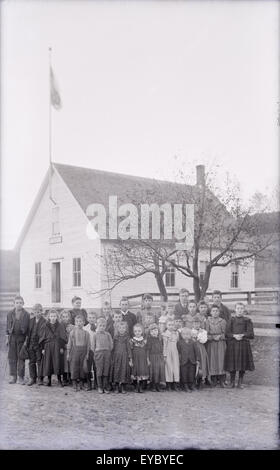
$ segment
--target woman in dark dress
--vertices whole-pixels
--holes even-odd
[[[56,374],[60,385],[63,386],[61,378],[64,371],[64,352],[67,342],[67,337],[65,327],[58,322],[58,314],[55,309],[51,309],[49,313],[49,319],[41,329],[39,339],[39,343],[42,347],[43,361],[43,375],[48,377],[48,386],[51,386],[51,378],[52,374]]]
[[[160,392],[160,384],[166,384],[165,373],[165,366],[163,354],[163,340],[159,333],[159,326],[156,324],[151,324],[149,328],[149,332],[147,340],[147,355],[148,363],[150,371],[150,380],[152,388],[152,391]]]
[[[144,337],[144,330],[143,325],[139,324],[135,324],[133,328],[134,336],[130,340],[130,344],[132,352],[132,379],[136,381],[136,386],[135,391],[139,393],[143,393],[143,381],[145,381],[149,378],[149,374],[147,358],[147,352],[146,345],[147,341]]]
[[[255,368],[250,344],[250,340],[254,338],[254,334],[252,320],[244,316],[245,306],[241,303],[237,303],[235,307],[235,316],[232,317],[228,325],[226,335],[228,342],[225,358],[225,370],[230,372],[231,380],[230,387],[234,389],[235,383],[236,371],[239,371],[238,388],[243,388],[242,382],[246,370],[253,371]]]
[[[117,332],[113,340],[112,360],[111,375],[111,381],[115,387],[115,392],[126,393],[125,385],[130,382],[130,366],[132,357],[129,337],[128,330],[127,322],[121,321],[117,326]]]

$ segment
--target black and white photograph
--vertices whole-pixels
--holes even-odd
[[[168,463],[183,464],[171,451],[206,450],[279,450],[280,223],[279,200],[279,131],[280,121],[279,66],[279,1],[109,0],[1,0],[1,196],[0,295],[0,450],[82,450],[99,451],[95,464],[118,464],[125,468],[136,463],[124,451],[153,451],[154,463],[167,463],[159,451],[165,451]],[[151,464],[143,454],[137,464]]]

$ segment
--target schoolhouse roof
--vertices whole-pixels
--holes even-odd
[[[186,204],[192,202],[190,201],[194,186],[149,178],[110,172],[93,169],[62,164],[54,163],[53,165],[64,181],[85,213],[88,206],[93,203],[101,203],[107,208],[109,196],[117,196],[120,204],[129,203],[140,204],[138,203],[152,202],[160,204],[165,202]],[[180,200],[178,193],[182,196]]]
[[[131,203],[135,205],[156,203],[160,205],[165,203],[174,204],[190,204],[195,203],[199,189],[199,184],[192,185],[137,176],[123,174],[57,163],[52,163],[52,173],[57,173],[62,179],[85,214],[89,205],[98,203],[103,205],[107,211],[110,196],[117,196],[118,200],[118,205]],[[43,181],[26,221],[15,248],[19,250],[39,205],[42,197],[46,190],[49,184],[49,170]],[[222,207],[225,215],[227,214],[226,209],[213,193],[209,192],[210,198],[214,205]]]

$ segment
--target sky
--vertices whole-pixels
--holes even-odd
[[[277,115],[279,107],[279,2],[275,1],[84,1],[41,1],[1,1],[1,248],[13,249],[48,167],[49,161],[49,57],[48,48],[52,46],[52,64],[62,98],[62,110],[52,112],[52,160],[56,162],[148,177],[173,180],[181,164],[220,164],[219,178],[223,180],[225,171],[239,181],[245,201],[257,191],[268,193],[279,184]]]

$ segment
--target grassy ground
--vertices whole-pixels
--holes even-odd
[[[182,392],[171,392],[135,394],[131,392],[126,395],[99,395],[95,391],[75,393],[71,387],[60,388],[55,385],[51,388],[35,386],[31,387],[7,384],[8,370],[5,374],[6,352],[2,327],[0,332],[1,346],[0,360],[1,390],[0,440],[2,449],[95,449],[128,448],[175,449],[190,448],[211,449],[276,449],[278,444],[278,342],[277,338],[256,338],[253,343],[253,349],[256,371],[245,376],[245,389],[207,389],[189,394]]]

